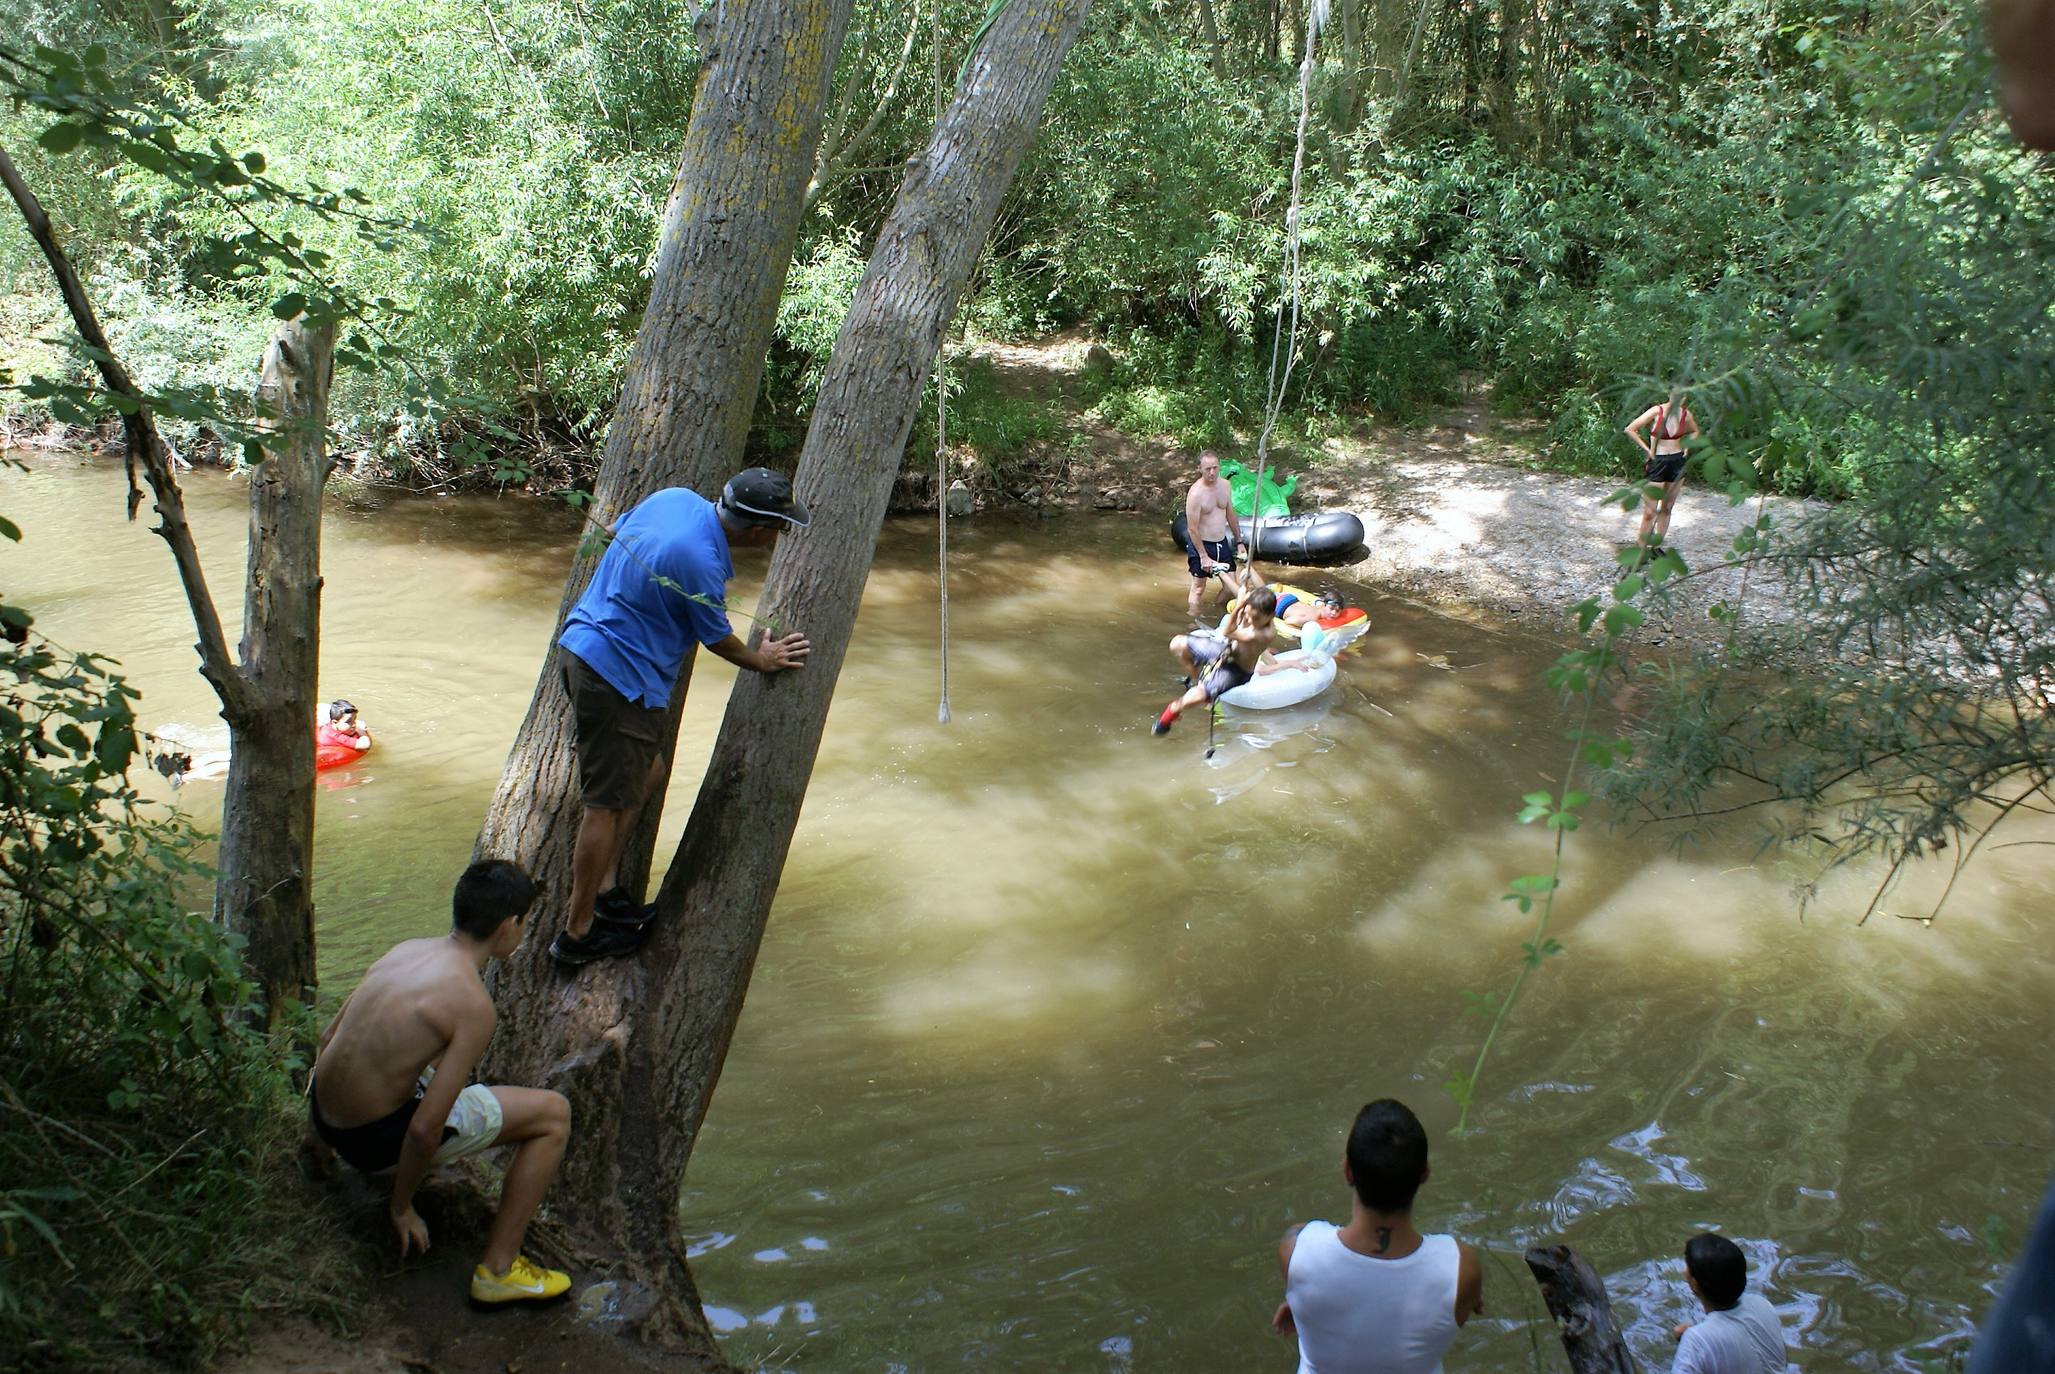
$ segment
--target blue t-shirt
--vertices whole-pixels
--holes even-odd
[[[690,642],[712,645],[733,633],[725,612],[725,584],[734,575],[727,540],[714,505],[688,488],[666,488],[648,496],[619,521],[591,582],[566,621],[558,641],[634,703],[654,709],[666,706]]]

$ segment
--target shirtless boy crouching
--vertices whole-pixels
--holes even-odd
[[[1275,635],[1275,592],[1267,586],[1253,591],[1238,605],[1218,632],[1201,630],[1172,638],[1169,649],[1193,683],[1189,691],[1166,707],[1152,727],[1153,735],[1166,735],[1177,717],[1190,707],[1210,702],[1257,676],[1284,666],[1267,656]]]
[[[374,963],[322,1036],[309,1086],[310,1119],[317,1135],[357,1170],[393,1178],[389,1215],[403,1255],[429,1247],[428,1229],[414,1208],[415,1193],[429,1169],[501,1145],[515,1145],[484,1254],[470,1281],[472,1300],[492,1304],[556,1298],[571,1286],[566,1273],[542,1268],[519,1253],[526,1229],[562,1159],[570,1127],[570,1105],[560,1093],[539,1089],[469,1084],[469,1077],[493,1034],[497,1015],[479,974],[487,959],[509,957],[525,934],[524,916],[534,900],[537,886],[520,867],[503,859],[472,863],[456,884],[450,935],[403,941]]]

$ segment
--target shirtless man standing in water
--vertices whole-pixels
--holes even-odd
[[[1231,498],[1231,487],[1219,479],[1220,461],[1212,451],[1202,451],[1198,459],[1200,475],[1189,488],[1186,501],[1188,567],[1191,577],[1187,611],[1197,621],[1208,584],[1217,575],[1221,585],[1214,599],[1216,605],[1243,592],[1235,570],[1234,548],[1246,545]]]
[[[456,885],[450,934],[402,942],[373,964],[322,1036],[309,1089],[310,1122],[320,1139],[360,1172],[392,1178],[389,1216],[403,1256],[429,1245],[428,1229],[414,1208],[415,1193],[430,1168],[501,1145],[515,1145],[483,1257],[471,1276],[470,1294],[475,1303],[494,1304],[555,1298],[570,1288],[567,1274],[539,1267],[519,1253],[526,1229],[559,1165],[569,1135],[570,1109],[565,1097],[550,1090],[470,1084],[469,1077],[493,1034],[497,1015],[479,974],[487,959],[508,957],[520,943],[537,886],[520,867],[502,859],[472,863]]]

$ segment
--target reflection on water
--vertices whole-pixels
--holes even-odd
[[[1401,1095],[1437,1133],[1421,1219],[1489,1247],[1488,1312],[1460,1338],[1452,1368],[1529,1371],[1539,1298],[1516,1256],[1525,1244],[1567,1239],[1596,1262],[1647,1365],[1667,1365],[1667,1328],[1689,1312],[1678,1255],[1689,1233],[1717,1224],[1742,1243],[1812,1369],[1914,1370],[1961,1347],[2054,1162],[2048,1073],[2055,970],[2037,921],[2048,889],[2045,849],[1988,851],[1932,929],[1886,918],[1854,928],[1875,874],[1836,873],[1802,923],[1790,889],[1808,870],[1756,853],[1748,826],[1672,851],[1659,836],[1586,829],[1572,839],[1557,933],[1570,950],[1535,979],[1485,1075],[1475,1136],[1455,1141],[1441,1084],[1472,1055],[1482,1029],[1461,994],[1504,986],[1531,923],[1500,897],[1510,876],[1546,869],[1549,837],[1513,823],[1518,794],[1557,778],[1567,749],[1537,675],[1558,647],[1364,593],[1378,623],[1323,698],[1285,713],[1222,712],[1210,761],[1202,715],[1153,740],[1149,720],[1177,688],[1164,644],[1181,627],[1182,568],[1153,522],[1071,517],[952,528],[951,726],[935,724],[937,610],[929,529],[896,524],[884,538],[744,1018],[683,1201],[707,1308],[736,1360],[832,1370],[1289,1368],[1266,1320],[1278,1294],[1274,1242],[1290,1221],[1346,1215],[1341,1134],[1363,1100]],[[577,520],[527,501],[454,498],[334,508],[326,531],[323,694],[356,700],[380,741],[362,765],[323,777],[318,882],[323,978],[334,993],[391,940],[435,930],[540,664]],[[30,475],[0,474],[0,509],[26,530],[3,583],[61,643],[116,653],[145,692],[146,720],[216,727],[162,545],[121,521],[117,474],[39,459]],[[217,593],[234,603],[241,489],[203,473],[191,490]],[[674,835],[712,738],[729,670],[709,660],[696,677],[669,813]],[[206,822],[219,794],[197,785],[177,796]],[[1939,875],[1914,874],[1901,909],[1938,890]]]

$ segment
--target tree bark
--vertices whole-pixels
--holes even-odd
[[[570,1093],[577,1124],[558,1197],[566,1213],[583,1217],[631,1271],[670,1297],[643,1326],[645,1336],[673,1336],[702,1327],[683,1256],[677,1200],[681,1181],[734,1031],[797,818],[893,481],[937,347],[1039,118],[1049,88],[1081,25],[1088,0],[1013,0],[992,22],[926,149],[911,164],[827,368],[796,478],[801,496],[817,514],[812,530],[782,540],[761,600],[774,620],[807,632],[813,651],[803,671],[740,676],[685,834],[658,897],[658,921],[639,955],[565,979],[550,970],[534,941],[502,982],[498,1067]],[[690,1321],[675,1325],[677,1308],[689,1305]]]
[[[1021,159],[1034,139],[1046,95],[1083,22],[1090,0],[1013,0],[993,23],[924,153],[910,165],[895,208],[883,228],[825,373],[796,476],[798,492],[823,518],[806,534],[782,541],[764,588],[763,604],[808,633],[813,649],[803,672],[739,678],[688,825],[658,898],[663,918],[650,971],[665,982],[682,970],[688,996],[665,998],[661,1012],[633,1028],[655,1038],[653,1095],[661,1105],[658,1149],[674,1179],[682,1176],[742,1008],[746,988],[797,820],[895,477],[935,355]]]
[[[1360,118],[1361,108],[1360,77],[1364,62],[1364,46],[1361,13],[1362,0],[1339,0],[1342,68],[1340,90],[1339,131],[1344,134],[1353,131]],[[1338,155],[1334,169],[1338,174],[1342,169]]]
[[[258,972],[272,1022],[290,1001],[308,998],[316,982],[312,892],[314,809],[314,738],[319,641],[321,497],[328,469],[325,435],[336,336],[333,322],[311,328],[297,318],[280,325],[264,354],[257,395],[269,428],[280,436],[263,462],[251,468],[244,626],[238,671],[246,689],[241,709],[224,713],[231,728],[231,752],[221,826],[215,917],[247,935],[246,964]]]
[[[1198,5],[1202,36],[1207,46],[1211,68],[1216,79],[1225,80],[1227,75],[1224,49],[1212,0],[1198,0]]]
[[[1612,1313],[1602,1280],[1584,1259],[1569,1246],[1531,1247],[1524,1255],[1553,1317],[1557,1320],[1572,1374],[1635,1374],[1635,1365]]]
[[[739,0],[700,11],[703,63],[679,165],[661,230],[654,286],[608,435],[591,508],[593,524],[603,528],[657,488],[682,484],[711,497],[741,458],[797,233],[835,63],[854,0]],[[560,925],[580,804],[572,764],[570,710],[548,653],[480,834],[478,851],[520,861],[543,886],[541,925]],[[652,807],[624,854],[622,879],[633,892],[646,880],[658,813]],[[582,550],[570,570],[550,643],[589,580],[596,558]],[[662,755],[668,761],[692,668],[689,655],[674,696]],[[503,1033],[493,1053],[503,1056],[512,1037]],[[512,1000],[517,1015],[529,998]]]
[[[797,239],[837,57],[847,30],[854,0],[731,0],[700,12],[701,72],[661,235],[652,293],[609,432],[592,506],[594,524],[606,526],[656,488],[683,484],[711,497],[742,456],[783,285]],[[623,1256],[633,1274],[664,1298],[640,1323],[645,1338],[707,1353],[714,1347],[674,1237],[677,1179],[663,1180],[644,1148],[653,1104],[641,1084],[622,1085],[623,1019],[662,989],[634,963],[615,963],[566,980],[545,954],[549,933],[562,924],[580,808],[568,703],[547,650],[540,679],[480,833],[478,853],[520,861],[541,884],[536,935],[492,981],[502,1020],[484,1069],[493,1078],[559,1087],[574,1098],[578,1123],[557,1196],[592,1239]],[[623,855],[621,879],[634,892],[645,883],[660,808],[651,805]],[[571,567],[551,640],[590,579],[594,557],[582,551]],[[662,752],[668,766],[692,668],[689,654],[673,696]]]

